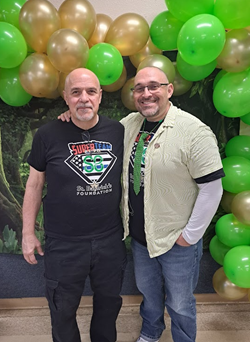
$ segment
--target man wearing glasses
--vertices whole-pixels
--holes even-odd
[[[130,114],[121,121],[125,128],[123,176],[123,215],[125,234],[132,236],[132,247],[137,287],[143,296],[140,311],[143,321],[140,335],[137,342],[158,342],[165,328],[164,317],[165,306],[171,318],[171,331],[174,342],[194,342],[196,338],[196,302],[193,294],[198,281],[199,265],[202,254],[202,237],[217,209],[222,195],[221,178],[224,174],[215,136],[210,129],[197,118],[174,106],[169,100],[173,93],[173,86],[168,80],[164,72],[154,67],[146,67],[137,73],[133,90],[134,101],[138,112]]]
[[[102,93],[98,79],[92,72],[86,69],[76,69],[67,76],[64,95],[71,113],[71,122],[67,123],[57,120],[43,126],[38,130],[34,138],[31,153],[28,159],[30,166],[30,174],[27,183],[23,206],[23,253],[27,263],[36,264],[35,249],[41,256],[43,254],[39,240],[35,237],[35,220],[41,204],[43,188],[46,178],[47,186],[47,193],[43,200],[44,218],[44,225],[46,237],[44,262],[45,266],[46,296],[48,300],[51,316],[53,342],[81,342],[80,335],[76,320],[76,312],[80,302],[87,276],[89,276],[93,293],[93,312],[90,330],[91,342],[116,342],[116,321],[122,302],[120,294],[126,262],[126,251],[123,239],[123,228],[120,214],[121,180],[124,128],[120,123],[98,115],[98,111]]]
[[[136,342],[158,342],[165,328],[164,311],[166,307],[171,319],[171,331],[174,342],[194,342],[196,338],[196,302],[193,294],[199,278],[199,265],[202,254],[202,237],[217,209],[223,192],[221,181],[224,174],[216,139],[210,128],[195,117],[174,106],[169,100],[173,93],[173,86],[163,71],[155,67],[146,67],[138,72],[134,81],[133,96],[138,112],[130,114],[121,120],[125,128],[123,171],[123,191],[122,202],[125,237],[129,234],[132,238],[132,246],[136,283],[143,296],[140,312],[143,321],[140,335]],[[60,119],[69,121],[70,112],[61,115]]]

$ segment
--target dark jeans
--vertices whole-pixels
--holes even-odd
[[[93,298],[93,312],[90,330],[91,342],[115,342],[117,334],[116,331],[116,320],[122,304],[122,299],[120,295],[122,284],[123,276],[126,264],[126,251],[124,242],[122,240],[122,232],[120,231],[103,238],[90,240],[74,241],[66,241],[49,237],[46,237],[45,252],[46,297],[48,301],[51,315],[52,330],[53,342],[81,342],[80,335],[76,320],[76,314],[82,295],[86,278],[89,274],[92,289],[94,293]]]

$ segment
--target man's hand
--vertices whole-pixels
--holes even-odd
[[[24,258],[28,263],[33,264],[37,264],[37,261],[34,254],[36,249],[38,253],[38,254],[42,256],[44,255],[40,242],[35,235],[36,234],[32,234],[30,235],[23,235],[22,244],[22,249]]]
[[[186,242],[187,241],[183,238],[182,234],[181,234],[176,241],[176,245],[177,244],[181,246],[186,247],[190,246],[190,244]]]
[[[70,122],[71,114],[69,109],[68,111],[67,111],[63,113],[58,116],[58,119],[64,121],[62,122],[68,121],[66,122]]]

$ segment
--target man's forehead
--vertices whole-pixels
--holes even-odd
[[[166,82],[167,80],[167,78],[164,72],[155,68],[146,68],[140,70],[135,77],[135,84],[147,82]]]
[[[99,86],[98,81],[88,75],[84,74],[80,75],[79,75],[71,77],[69,79],[68,85],[70,89],[75,88],[97,88],[98,90]]]

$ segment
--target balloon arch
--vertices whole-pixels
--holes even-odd
[[[201,1],[165,0],[166,10],[155,17],[150,26],[142,16],[136,13],[126,13],[113,20],[106,14],[96,14],[92,4],[86,0],[65,0],[57,10],[48,0],[27,1],[23,0],[0,0],[0,98],[7,106],[18,107],[27,106],[35,98],[57,99],[61,96],[67,74],[76,68],[85,67],[93,71],[97,76],[104,91],[115,95],[119,91],[122,103],[129,110],[135,110],[131,89],[133,82],[133,76],[127,67],[128,61],[135,71],[147,66],[157,66],[163,70],[175,87],[173,101],[178,104],[178,99],[186,95],[190,98],[200,91],[199,87],[201,83],[212,82],[210,97],[214,110],[221,118],[222,125],[240,120],[250,126],[250,2],[243,0],[207,0]],[[224,213],[216,222],[215,234],[209,245],[211,254],[215,261],[222,266],[214,275],[213,282],[215,291],[226,299],[239,299],[249,293],[250,281],[250,136],[236,134],[230,139],[222,139],[224,145],[222,150],[223,164],[226,175],[223,179],[224,194],[221,203]],[[213,118],[208,124],[215,130]]]

